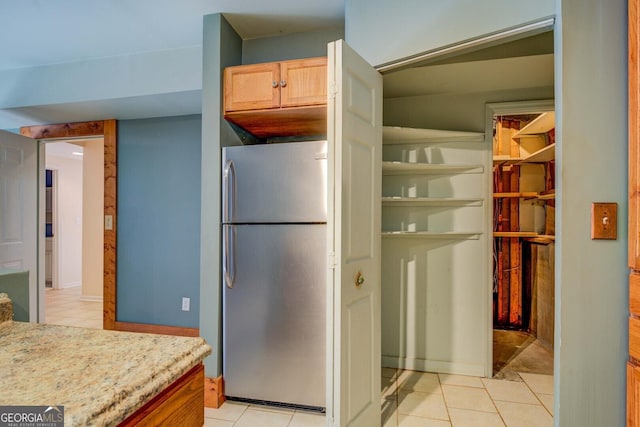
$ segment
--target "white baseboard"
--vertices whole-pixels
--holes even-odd
[[[70,282],[62,284],[59,287],[59,289],[64,289],[76,287],[80,287],[81,286],[81,282],[79,281],[73,281],[75,282]]]
[[[390,356],[382,356],[382,366],[400,369],[416,370],[417,371],[441,373],[472,376],[481,377],[485,377],[485,369],[484,365],[469,364],[457,362],[436,361],[423,359],[411,358],[405,358]]]
[[[81,301],[96,302],[103,302],[103,297],[97,296],[81,296],[80,299]]]

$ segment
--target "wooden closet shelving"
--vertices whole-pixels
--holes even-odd
[[[536,263],[530,244],[548,245],[555,241],[553,220],[555,199],[555,191],[553,187],[555,148],[554,138],[555,114],[551,111],[535,114],[516,114],[496,117],[494,137],[494,232],[494,279],[495,295],[494,326],[509,328],[527,328],[531,319],[529,309],[533,297],[530,293],[531,284],[523,265],[526,261]]]

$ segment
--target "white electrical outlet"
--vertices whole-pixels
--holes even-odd
[[[186,297],[183,297],[182,300],[182,311],[190,311],[190,298]]]

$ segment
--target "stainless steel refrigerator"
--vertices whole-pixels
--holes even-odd
[[[223,225],[223,372],[226,396],[231,399],[280,403],[315,408],[325,408],[325,345],[327,245],[326,241],[327,197],[327,141],[298,142],[230,147],[223,149],[222,163]]]

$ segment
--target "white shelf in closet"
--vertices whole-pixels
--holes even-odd
[[[402,127],[383,126],[383,140],[385,145],[404,144],[436,143],[457,142],[483,142],[485,137],[484,133],[428,129],[422,129]]]
[[[433,232],[423,231],[419,232],[401,231],[385,231],[381,233],[382,238],[391,238],[414,239],[435,239],[458,240],[478,240],[483,233],[479,232]]]
[[[384,126],[383,131],[383,143],[391,156],[395,155],[396,159],[382,162],[383,176],[398,176],[407,177],[411,180],[418,177],[428,175],[450,175],[467,174],[482,174],[486,171],[482,162],[474,163],[474,159],[467,163],[468,154],[460,156],[467,148],[475,152],[471,145],[484,143],[485,133]],[[382,197],[382,205],[391,216],[391,208],[399,207],[408,209],[415,208],[448,207],[460,208],[481,207],[486,203],[484,197],[409,197],[397,195]],[[454,240],[479,240],[483,232],[457,231],[404,231],[398,222],[396,231],[393,226],[382,232],[381,236],[385,239]],[[419,157],[427,157],[422,161],[400,161],[400,157],[405,158],[407,149],[415,150]],[[429,163],[432,153],[443,156],[438,162]],[[431,215],[426,212],[422,212],[418,215]],[[425,151],[420,151],[423,146]],[[449,189],[452,193],[457,192]]]
[[[382,167],[383,175],[402,175],[425,174],[445,174],[468,173],[474,173],[479,174],[484,172],[484,167],[480,164],[442,164],[420,163],[413,163],[393,161],[382,161]]]
[[[414,197],[406,197],[393,196],[389,197],[382,197],[382,205],[392,207],[392,206],[403,207],[428,207],[451,206],[482,206],[484,199],[480,198],[436,198]]]

